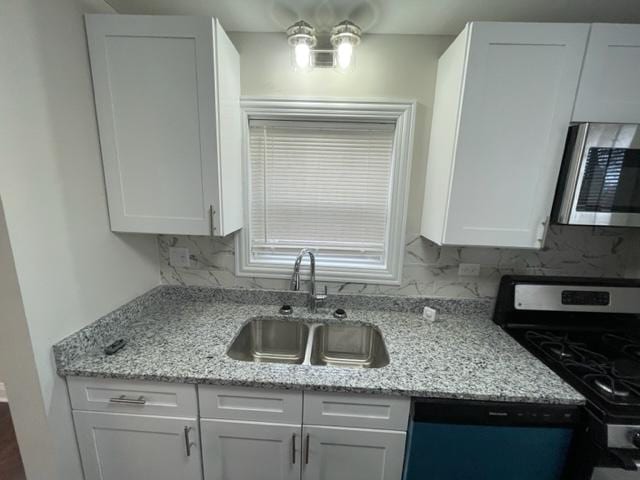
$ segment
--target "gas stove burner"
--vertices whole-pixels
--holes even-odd
[[[553,344],[551,345],[545,345],[550,352],[557,357],[561,359],[573,358],[575,355],[568,351],[566,345],[560,344]]]
[[[611,378],[604,376],[593,379],[593,383],[597,390],[602,392],[611,397],[628,398],[631,394],[631,392],[623,386],[618,384],[616,381]]]

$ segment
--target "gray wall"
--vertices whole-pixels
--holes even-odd
[[[308,73],[295,72],[292,68],[284,34],[231,33],[231,38],[241,54],[242,94],[246,96],[381,98],[394,99],[415,99],[418,103],[407,229],[407,244],[404,261],[402,286],[398,287],[363,284],[331,284],[330,289],[346,292],[416,294],[461,297],[481,297],[494,295],[500,276],[506,273],[514,273],[611,276],[640,275],[637,256],[639,235],[632,231],[616,229],[606,230],[581,227],[553,227],[542,252],[477,248],[440,248],[419,236],[428,143],[438,58],[454,37],[397,35],[366,35],[357,50],[355,67],[347,73],[318,69]],[[160,236],[161,274],[165,283],[272,288],[287,288],[287,280],[270,280],[255,278],[237,278],[234,274],[234,237],[221,238]],[[192,267],[176,269],[168,265],[168,248],[175,245],[191,248]],[[482,265],[480,277],[458,277],[457,272],[459,263],[478,263]]]

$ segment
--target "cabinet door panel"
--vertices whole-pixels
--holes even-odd
[[[201,420],[201,426],[204,461],[204,480],[300,480],[300,440],[301,426],[295,425],[217,420]]]
[[[588,26],[577,24],[520,24],[482,23],[472,24],[468,48],[466,71],[462,96],[455,163],[443,244],[531,248],[542,248],[544,232],[543,225],[550,213],[588,32]]]
[[[121,480],[125,479],[150,480],[198,480],[202,477],[198,428],[196,419],[180,419],[165,417],[74,411],[73,414],[84,471],[87,480]],[[189,439],[193,443],[187,456],[185,438],[185,427],[190,428]]]
[[[592,26],[579,85],[573,117],[573,121],[584,122],[623,123],[640,123],[640,25],[593,24]]]
[[[406,433],[391,431],[329,427],[303,426],[303,441],[304,445],[303,458],[305,462],[303,466],[303,480],[401,480],[402,473]]]
[[[217,155],[213,25],[211,19],[188,17],[165,17],[106,15],[88,15],[86,21],[95,98],[112,230],[125,232],[191,234],[207,235],[212,231],[210,206],[217,203]]]

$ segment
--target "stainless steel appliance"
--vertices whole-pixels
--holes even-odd
[[[556,223],[573,225],[640,226],[640,124],[583,123],[570,128],[564,159],[555,200],[553,218]]]
[[[640,281],[619,279],[595,279],[560,277],[506,276],[502,278],[494,313],[494,321],[538,358],[586,397],[584,428],[579,431],[577,442],[579,453],[577,461],[582,473],[575,478],[590,478],[594,469],[613,469],[619,471],[638,471],[640,467]]]

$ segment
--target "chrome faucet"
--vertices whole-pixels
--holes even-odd
[[[318,305],[322,303],[327,297],[327,286],[324,287],[324,294],[318,294],[316,290],[315,271],[315,256],[309,249],[302,249],[300,252],[295,261],[292,275],[290,283],[290,289],[294,291],[299,291],[301,282],[300,275],[300,265],[305,255],[308,254],[310,261],[310,278],[309,301],[309,309],[311,313],[316,313]]]

